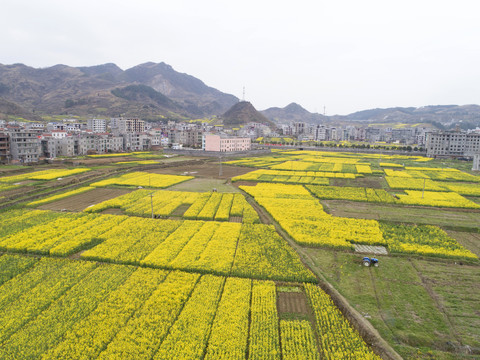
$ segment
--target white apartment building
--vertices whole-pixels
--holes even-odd
[[[480,134],[476,133],[450,132],[440,132],[436,133],[430,132],[427,136],[426,142],[427,156],[432,157],[440,156],[441,157],[472,157],[476,154],[480,154]]]
[[[94,133],[105,133],[107,128],[106,120],[104,119],[87,119],[87,130],[91,130]]]

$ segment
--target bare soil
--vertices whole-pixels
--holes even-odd
[[[50,210],[64,210],[77,212],[82,211],[90,205],[94,205],[121,195],[131,192],[133,190],[125,189],[119,189],[99,188],[80,194],[76,195],[47,204],[38,207],[39,209]]]
[[[178,166],[171,166],[167,168],[161,168],[149,170],[149,172],[176,175],[189,175],[197,177],[203,177],[221,179],[227,179],[250,172],[254,169],[221,164],[221,170],[219,162],[204,162],[202,163],[185,165],[179,162]]]
[[[309,315],[310,313],[309,307],[307,301],[305,294],[302,292],[278,292],[277,296],[277,300],[278,310],[279,314],[286,313],[290,314]]]
[[[182,217],[187,210],[188,210],[191,205],[189,204],[183,204],[181,205],[175,209],[171,215],[171,216]]]

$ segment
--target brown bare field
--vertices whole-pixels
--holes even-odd
[[[285,313],[292,314],[307,315],[310,313],[309,308],[305,294],[302,292],[278,292],[278,310],[279,314]]]
[[[161,168],[148,171],[151,172],[164,174],[179,175],[189,175],[197,177],[203,177],[221,179],[228,179],[235,176],[242,175],[249,172],[253,171],[255,169],[234,166],[222,164],[222,175],[219,175],[220,171],[220,164],[217,162],[205,162],[200,164],[190,165],[183,165],[180,163],[176,166],[171,166],[167,168]]]
[[[125,189],[116,189],[102,188],[98,188],[81,194],[76,195],[47,204],[38,207],[38,209],[51,210],[64,210],[77,212],[82,211],[90,205],[94,205],[121,195],[131,192],[133,190]]]

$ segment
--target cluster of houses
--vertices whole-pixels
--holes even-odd
[[[250,135],[241,137],[238,130],[231,130],[228,134],[224,132],[222,127],[211,126],[206,123],[182,123],[168,122],[163,124],[146,122],[137,118],[114,118],[110,119],[90,119],[85,123],[81,123],[67,119],[61,122],[39,123],[28,122],[20,123],[0,120],[0,163],[32,163],[44,159],[53,159],[59,157],[67,157],[118,152],[156,150],[167,147],[176,149],[184,147],[214,151],[240,151],[249,150],[251,145],[251,138],[259,135],[254,126],[242,129],[241,133]]]
[[[433,130],[428,127],[411,127],[397,128],[381,126],[350,125],[340,126],[336,126],[321,124],[310,124],[302,122],[296,122],[294,123],[281,125],[280,131],[282,135],[295,137],[299,140],[318,141],[363,141],[371,143],[380,142],[424,146],[426,143],[426,135]]]
[[[212,125],[208,122],[178,122],[152,123],[136,118],[124,118],[98,119],[93,118],[81,123],[73,119],[66,119],[60,122],[41,123],[29,122],[8,122],[0,119],[0,163],[30,163],[46,159],[118,152],[157,150],[163,148],[179,149],[183,147],[208,151],[227,152],[250,150],[252,141],[260,137],[276,137],[287,136],[300,141],[362,141],[370,143],[380,142],[419,146],[425,148],[429,157],[467,157],[471,158],[480,153],[480,129],[468,132],[455,131],[451,132],[437,131],[427,127],[414,127],[392,128],[383,126],[347,125],[312,124],[301,122],[279,125],[276,130],[259,123],[249,123],[237,128],[227,129],[217,125]]]

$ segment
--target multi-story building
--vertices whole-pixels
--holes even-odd
[[[329,129],[325,128],[327,127],[323,125],[317,125],[315,129],[315,134],[314,139],[317,141],[324,141],[329,140]]]
[[[95,119],[87,119],[87,130],[91,130],[94,133],[105,133],[107,128],[106,120],[104,119],[97,119],[93,118]]]
[[[76,151],[75,143],[76,139],[73,135],[60,136],[54,136],[54,133],[48,133],[41,136],[41,149],[42,155],[48,158],[55,158],[59,156],[71,156],[80,155]]]
[[[304,133],[306,128],[306,123],[302,122],[295,122],[294,125],[294,135],[300,135]]]
[[[37,162],[41,153],[41,147],[40,140],[36,132],[29,131],[19,128],[14,128],[9,131],[10,139],[10,151],[12,160],[17,160],[23,163]]]
[[[203,131],[198,129],[187,129],[183,130],[175,131],[172,139],[170,139],[172,143],[179,143],[185,146],[190,147],[201,147],[202,143]]]
[[[466,157],[473,158],[473,156],[480,153],[480,133],[451,132],[446,131],[437,133],[431,132],[427,133],[426,144],[427,156],[432,157]]]
[[[5,132],[0,132],[0,163],[5,163],[9,162],[10,158],[10,142],[9,135]]]
[[[111,134],[107,133],[97,134],[96,133],[95,150],[99,153],[116,152],[123,151],[124,139],[122,136],[115,136]]]
[[[139,132],[145,132],[145,121],[141,120],[137,118],[112,118],[110,123],[112,131],[115,131],[121,134]]]
[[[55,123],[48,123],[46,127],[46,129],[49,133],[50,132],[54,130],[59,130],[66,131],[67,127],[67,124],[63,123],[53,122]]]
[[[231,152],[238,151],[245,151],[250,150],[251,146],[251,138],[242,138],[228,137],[224,135],[219,135],[205,134],[203,137],[203,143],[202,148],[206,151]]]
[[[145,133],[140,133],[134,132],[136,133],[129,133],[123,134],[123,146],[124,150],[129,151],[142,151],[149,150],[151,145],[150,140],[150,136]]]
[[[43,131],[45,128],[45,124],[43,123],[28,123],[25,127],[26,129],[33,130],[38,130]]]
[[[381,141],[381,134],[382,132],[380,128],[376,127],[367,127],[365,132],[366,140],[370,142],[374,142]]]

